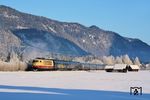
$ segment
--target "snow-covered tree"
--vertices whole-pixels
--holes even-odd
[[[113,56],[107,56],[109,57],[105,56],[102,58],[102,60],[104,64],[113,65],[115,62],[115,60]]]
[[[122,56],[119,57],[118,55],[115,60],[115,63],[118,64],[122,64],[123,63],[122,58]]]
[[[10,52],[10,62],[18,63],[19,61],[18,55],[13,51],[15,50],[12,50],[11,54]]]
[[[103,62],[99,59],[94,59],[88,63],[99,64],[103,64]]]
[[[139,58],[137,56],[134,61],[134,64],[140,66],[141,63],[140,62]]]
[[[127,54],[123,56],[123,60],[122,58],[124,64],[133,64],[128,55]]]

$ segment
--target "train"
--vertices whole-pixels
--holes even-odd
[[[53,59],[37,58],[33,60],[32,63],[32,68],[34,71],[43,70],[103,70],[105,66],[104,64],[96,64],[86,63],[82,63],[74,61],[59,60]]]

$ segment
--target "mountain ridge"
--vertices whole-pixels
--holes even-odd
[[[115,32],[104,30],[94,25],[88,27],[78,23],[66,22],[62,22],[55,20],[54,20],[41,16],[23,13],[19,11],[6,6],[0,6],[0,21],[1,19],[0,28],[0,34],[4,35],[1,30],[6,30],[6,34],[8,30],[9,31],[9,35],[15,35],[13,36],[19,40],[16,41],[20,41],[20,46],[22,45],[21,42],[23,42],[23,39],[15,34],[15,30],[28,30],[33,29],[38,30],[37,34],[40,34],[40,30],[46,33],[47,34],[62,38],[67,40],[66,43],[71,43],[76,45],[67,47],[70,50],[75,47],[76,48],[75,52],[71,52],[73,53],[82,51],[81,55],[79,56],[83,56],[82,53],[85,54],[91,54],[95,56],[110,56],[108,55],[118,56],[127,54],[132,58],[138,57],[142,60],[144,61],[148,61],[150,60],[150,56],[149,52],[150,50],[150,46],[142,41],[138,39],[136,39],[124,37]],[[1,45],[2,44],[3,40],[0,40]],[[41,36],[41,40],[42,39],[46,38]],[[52,48],[56,49],[57,48],[53,46]],[[45,39],[44,43],[47,43]],[[51,53],[54,50],[50,50]],[[62,43],[61,39],[59,42]],[[59,53],[60,51],[55,50]],[[7,49],[9,48],[4,47]],[[47,41],[51,41],[49,40],[47,40]],[[19,33],[22,34],[24,33]]]

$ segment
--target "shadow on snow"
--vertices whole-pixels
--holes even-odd
[[[129,94],[131,93],[125,92],[119,92],[111,91],[93,90],[88,90],[72,89],[68,89],[50,88],[35,87],[19,86],[14,86],[0,85],[0,99],[3,100],[85,100],[104,100],[102,99],[107,100],[149,100],[150,96],[150,94],[145,94],[136,96],[132,95]],[[11,92],[9,91],[7,90],[11,90]]]

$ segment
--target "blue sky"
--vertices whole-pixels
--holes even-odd
[[[138,38],[147,43],[150,45],[150,0],[0,0],[0,5],[6,5],[14,8],[20,11],[21,11],[33,14],[47,17],[53,19],[61,21],[72,22],[77,22],[82,24],[86,26],[96,25],[101,28],[107,30],[113,31],[118,33],[123,36],[127,37]]]

